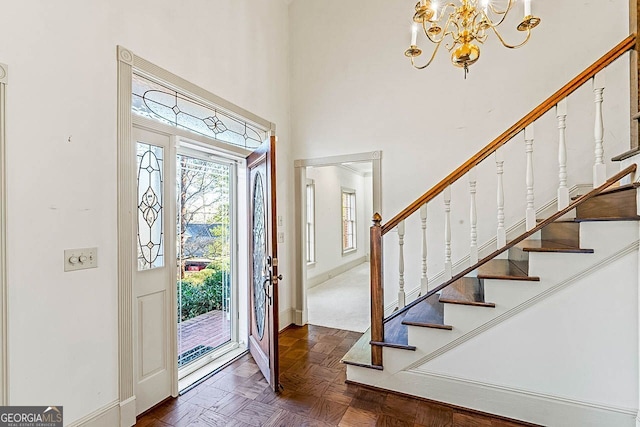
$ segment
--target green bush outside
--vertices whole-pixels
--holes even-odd
[[[204,269],[198,272],[194,272],[187,275],[183,279],[178,281],[177,286],[181,296],[181,300],[179,306],[179,315],[182,322],[213,310],[221,310],[226,302],[222,299],[230,297],[230,277],[227,269],[218,263],[212,263]]]

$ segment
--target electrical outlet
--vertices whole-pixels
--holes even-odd
[[[284,232],[279,232],[278,235],[278,243],[284,243]]]
[[[97,261],[97,248],[86,248],[82,249],[64,250],[64,271],[74,271],[84,269],[95,268],[98,266]]]

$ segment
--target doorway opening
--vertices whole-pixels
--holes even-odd
[[[362,333],[370,326],[369,289],[369,229],[373,214],[380,211],[380,152],[373,152],[327,158],[296,161],[297,229],[300,248],[297,272],[299,276],[297,323],[343,329]]]
[[[343,329],[362,333],[370,326],[369,291],[369,237],[368,229],[373,212],[372,199],[372,162],[349,162],[336,165],[313,167],[308,167],[306,173],[308,184],[315,191],[306,191],[307,221],[307,246],[315,245],[313,256],[308,258],[306,263],[308,323],[312,325]]]
[[[236,196],[236,163],[214,155],[208,155],[193,149],[179,148],[176,157],[176,187],[177,307],[178,311],[177,326],[178,378],[182,379],[229,351],[239,347],[238,332],[239,317],[237,295],[236,254],[232,249],[236,240],[235,202]]]
[[[137,415],[194,384],[248,350],[252,350],[251,340],[257,307],[264,308],[264,332],[259,344],[269,343],[262,354],[268,358],[269,384],[275,389],[277,384],[277,313],[277,247],[274,243],[257,252],[250,238],[256,233],[255,190],[250,195],[249,174],[264,177],[262,192],[264,210],[263,233],[271,242],[275,232],[275,125],[139,57],[129,50],[118,46],[118,258],[119,401],[122,424],[134,425]],[[189,190],[193,183],[201,186],[198,191]],[[190,203],[179,204],[191,196]],[[268,266],[261,270],[254,268],[261,265]]]

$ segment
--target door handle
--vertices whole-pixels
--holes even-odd
[[[269,284],[269,283],[273,283],[273,275],[271,269],[268,270],[268,275],[264,276],[263,284],[263,288],[266,296],[269,302],[270,307],[272,305],[272,301],[271,290]]]

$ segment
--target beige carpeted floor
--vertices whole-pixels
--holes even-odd
[[[364,263],[356,267],[308,290],[307,297],[308,313],[309,324],[359,332],[363,332],[370,327],[369,280],[369,263]]]

